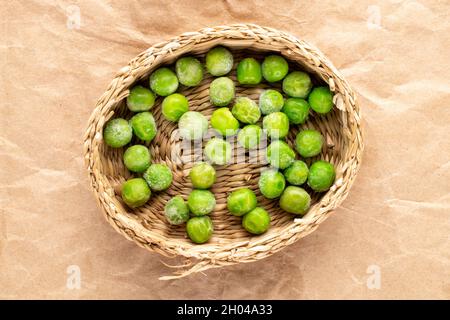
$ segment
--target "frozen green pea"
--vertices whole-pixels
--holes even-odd
[[[333,185],[336,175],[334,167],[330,162],[320,160],[313,163],[309,170],[308,180],[308,184],[314,191],[318,192],[322,192],[327,190]]]
[[[254,209],[257,205],[257,200],[256,196],[253,191],[247,188],[242,188],[232,192],[227,199],[227,207],[231,214],[237,216],[241,216],[249,212]]]
[[[321,114],[325,114],[331,111],[333,106],[333,97],[331,92],[329,88],[327,87],[317,87],[313,89],[308,98],[309,103],[311,107],[316,113]]]
[[[179,93],[174,93],[164,98],[162,105],[162,113],[165,118],[170,121],[174,121],[174,122],[178,121],[181,116],[189,110],[189,104],[187,98],[183,95]]]
[[[149,142],[153,140],[157,133],[157,128],[156,123],[153,116],[150,112],[143,112],[135,114],[130,120],[130,123],[133,129],[134,134],[140,139],[144,141]]]
[[[289,167],[285,169],[284,174],[285,177],[288,182],[293,185],[301,185],[307,181],[309,171],[308,167],[306,163],[300,160],[295,160]]]
[[[150,90],[139,85],[132,88],[126,100],[129,110],[135,112],[139,112],[146,111],[150,110],[153,106],[155,101],[155,94]]]
[[[228,74],[231,70],[233,66],[233,56],[231,52],[227,49],[223,47],[219,46],[210,50],[206,55],[206,67],[209,73],[214,76],[222,76]]]
[[[258,235],[263,233],[267,231],[270,227],[270,221],[271,219],[269,213],[261,207],[257,207],[245,215],[242,220],[242,225],[246,231],[250,232],[249,233]]]
[[[183,139],[192,140],[198,140],[202,138],[208,129],[208,121],[205,116],[199,112],[193,111],[188,111],[182,115],[179,119],[178,126],[180,135]]]
[[[115,148],[119,148],[124,146],[130,142],[132,138],[132,128],[129,123],[129,122],[124,119],[120,118],[109,120],[106,124],[103,131],[103,138],[106,144],[111,147]]]
[[[310,157],[316,156],[316,155],[320,154],[323,145],[324,139],[320,132],[316,130],[311,129],[309,130],[305,130],[301,131],[297,134],[295,142],[296,148],[300,155],[305,158]]]
[[[295,158],[295,151],[285,142],[281,140],[275,140],[267,147],[266,154],[268,162],[273,166],[280,169],[284,169],[290,166],[294,162]]]
[[[287,61],[283,57],[276,55],[270,55],[265,58],[262,64],[262,74],[265,80],[269,82],[276,82],[281,80],[287,75],[289,68]]]
[[[301,98],[288,98],[285,102],[283,107],[282,112],[286,114],[289,119],[290,123],[295,124],[304,124],[308,118],[309,114],[310,107],[307,101]]]
[[[131,171],[140,173],[145,171],[149,167],[151,163],[151,156],[149,151],[147,147],[143,145],[133,145],[128,148],[125,152],[123,157],[125,166]]]
[[[176,74],[170,69],[166,67],[163,67],[156,70],[151,74],[150,79],[150,87],[157,95],[162,96],[167,96],[175,92],[178,88],[179,83]]]
[[[211,103],[215,106],[226,106],[231,103],[235,96],[235,87],[233,81],[229,78],[225,77],[221,77],[212,81],[210,85],[209,91],[210,99]]]
[[[243,123],[254,124],[258,121],[261,115],[260,110],[256,102],[251,99],[247,97],[237,97],[234,104],[232,109],[232,113],[239,121]]]
[[[223,165],[227,164],[231,160],[232,154],[232,148],[230,143],[220,138],[211,138],[206,144],[204,150],[204,155],[212,164]]]
[[[214,168],[210,164],[203,162],[194,165],[190,171],[189,175],[193,186],[196,189],[207,189],[211,187],[215,183],[216,179],[216,172]]]
[[[261,138],[262,129],[257,125],[247,125],[240,130],[237,136],[237,140],[239,144],[243,147],[247,149],[251,149],[255,148],[260,144]]]
[[[281,195],[285,187],[286,182],[283,174],[279,172],[275,169],[267,169],[261,173],[258,184],[261,192],[266,198],[271,199],[275,199]]]
[[[192,215],[197,216],[201,216],[206,215],[212,212],[216,205],[216,201],[214,195],[211,191],[207,190],[193,190],[188,197],[188,206]]]
[[[173,225],[179,225],[185,223],[189,218],[189,210],[187,205],[181,196],[175,196],[168,201],[165,206],[164,211],[165,216],[168,222]]]
[[[304,215],[308,210],[310,206],[311,199],[309,194],[302,188],[295,186],[288,186],[284,191],[280,198],[279,204],[282,209],[287,212],[294,214],[300,215]]]
[[[186,230],[189,237],[194,243],[201,244],[206,242],[210,239],[212,235],[214,230],[212,221],[209,216],[203,216],[199,217],[194,217],[188,220],[186,226]]]
[[[227,107],[223,107],[216,110],[212,113],[210,120],[211,126],[219,133],[224,136],[231,136],[237,133],[239,129],[239,123],[238,121]]]
[[[266,115],[271,113],[280,111],[283,107],[284,103],[284,99],[281,93],[276,90],[272,89],[269,89],[264,91],[260,94],[259,101],[259,106],[261,110],[262,114]]]
[[[122,190],[121,192],[123,201],[131,208],[135,208],[144,205],[149,199],[151,195],[151,191],[148,185],[144,179],[140,178],[134,178],[126,181],[122,186]]]
[[[312,87],[312,82],[310,77],[307,73],[300,71],[295,71],[288,74],[284,79],[282,85],[283,91],[288,95],[292,97],[301,98],[306,98],[310,92]]]
[[[167,165],[161,164],[153,164],[144,172],[143,177],[147,182],[150,187],[153,191],[160,191],[165,190],[171,186],[173,177],[171,170]]]
[[[287,136],[289,132],[289,120],[287,116],[282,112],[275,112],[267,115],[263,118],[263,128],[267,134],[271,139],[281,139]]]
[[[262,79],[262,74],[261,67],[259,63],[256,59],[252,58],[245,58],[240,61],[237,67],[237,78],[238,82],[242,85],[252,85],[259,84]]]
[[[199,85],[203,78],[203,69],[202,65],[199,60],[193,57],[184,57],[179,59],[178,59],[175,66],[176,74],[180,83],[183,85],[190,87]]]

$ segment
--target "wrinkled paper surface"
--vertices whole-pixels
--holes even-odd
[[[84,1],[18,0],[1,3],[1,75],[0,188],[1,192],[0,239],[0,298],[69,298],[218,299],[222,298],[245,299],[284,298],[288,299],[343,298],[450,298],[450,71],[448,67],[450,47],[450,5],[445,1],[335,1],[331,2],[269,1]],[[360,173],[346,201],[316,232],[265,260],[209,271],[173,281],[159,281],[158,277],[173,272],[160,262],[174,262],[140,248],[117,233],[104,219],[90,189],[82,158],[82,137],[89,117],[97,100],[118,70],[139,53],[153,44],[186,31],[194,31],[205,27],[240,22],[256,23],[284,30],[317,46],[338,68],[358,93],[365,124],[366,148]]]

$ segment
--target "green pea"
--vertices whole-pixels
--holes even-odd
[[[183,139],[192,140],[198,140],[202,138],[208,129],[208,121],[205,116],[203,116],[200,112],[192,111],[188,111],[182,115],[179,119],[178,126],[180,135]]]
[[[204,151],[205,156],[212,164],[223,165],[227,164],[231,160],[232,154],[232,148],[230,143],[220,138],[213,138],[208,141],[205,146]]]
[[[132,128],[128,122],[124,119],[120,118],[109,120],[106,124],[103,131],[103,139],[107,145],[113,148],[119,148],[124,146],[130,142],[132,138]]]
[[[262,74],[261,67],[259,63],[256,59],[252,58],[245,58],[238,63],[237,70],[237,78],[238,82],[242,85],[252,85],[259,84],[262,79]]]
[[[174,93],[164,98],[162,105],[162,113],[165,118],[170,121],[174,121],[174,122],[178,121],[181,116],[189,110],[189,104],[187,98],[183,95],[178,93]]]
[[[231,136],[237,133],[239,127],[239,123],[238,121],[227,107],[223,107],[218,109],[214,111],[210,119],[211,125],[217,132],[224,136]]]
[[[135,208],[144,205],[149,199],[151,195],[151,191],[145,180],[141,178],[134,178],[126,181],[122,186],[122,198],[125,203],[131,208]]]
[[[125,152],[123,157],[125,166],[132,172],[143,172],[150,166],[151,162],[151,156],[149,151],[147,147],[143,145],[133,145],[128,148]]]
[[[206,55],[206,67],[209,73],[214,76],[222,76],[228,74],[231,70],[233,66],[233,56],[231,52],[227,49],[223,47],[219,46],[210,50]]]
[[[316,156],[316,155],[320,154],[323,145],[324,139],[320,132],[316,130],[311,129],[309,130],[305,130],[301,131],[297,134],[295,142],[297,150],[301,156],[305,158],[310,157]]]
[[[269,89],[262,92],[259,98],[259,106],[261,110],[262,114],[266,115],[271,113],[280,111],[283,107],[284,103],[284,99],[281,93],[276,90],[272,89]]]
[[[188,197],[188,206],[193,216],[201,216],[206,215],[212,212],[216,205],[216,201],[213,193],[208,190],[193,190]]]
[[[308,118],[309,114],[310,107],[307,101],[303,99],[299,98],[290,98],[285,101],[282,111],[288,116],[290,123],[295,124],[304,124]]]
[[[333,185],[336,175],[334,167],[330,162],[320,160],[312,164],[309,170],[308,180],[308,184],[314,191],[318,192],[322,192],[327,190]]]
[[[167,96],[175,92],[178,88],[179,83],[176,75],[170,68],[164,67],[156,70],[151,74],[150,79],[150,88],[158,95],[163,96]]]
[[[307,73],[300,71],[294,71],[287,75],[284,79],[282,85],[283,91],[288,95],[292,97],[301,98],[306,98],[310,92],[312,88],[312,82],[310,77]]]
[[[210,164],[203,162],[194,165],[190,171],[189,175],[193,186],[196,189],[207,189],[211,187],[215,183],[216,179],[216,172],[214,168]]]
[[[157,126],[152,114],[149,112],[142,112],[136,114],[130,119],[130,123],[133,129],[134,134],[140,139],[144,141],[149,142],[153,140],[157,133]]]
[[[261,173],[258,184],[261,192],[266,198],[271,199],[275,199],[281,195],[285,187],[285,179],[282,173],[279,172],[275,169],[267,169]]]
[[[307,181],[309,171],[308,167],[306,163],[300,160],[295,160],[289,167],[285,169],[284,174],[285,177],[288,182],[293,185],[301,185]]]
[[[203,67],[199,60],[193,57],[184,57],[177,60],[175,67],[177,76],[180,83],[186,86],[190,87],[199,85],[203,78]]]
[[[144,172],[143,177],[153,191],[160,191],[165,190],[171,186],[173,177],[171,170],[167,165],[161,164],[153,164]]]
[[[262,129],[257,125],[248,125],[244,127],[239,131],[237,138],[238,143],[243,147],[247,149],[252,149],[257,147],[260,143],[261,139],[261,135]]]
[[[164,211],[165,216],[168,222],[173,225],[179,225],[185,223],[189,218],[189,210],[187,205],[181,196],[175,196],[168,201],[165,206]]]
[[[275,112],[267,115],[263,118],[263,127],[268,136],[272,139],[281,139],[287,136],[289,132],[289,120],[285,113],[279,112]]]
[[[249,212],[254,209],[257,205],[257,200],[256,196],[253,191],[247,188],[242,188],[232,192],[227,199],[227,207],[231,214],[237,216],[241,216]]]
[[[321,114],[325,114],[331,111],[333,106],[333,97],[331,92],[329,88],[327,87],[317,87],[313,89],[308,98],[309,103],[311,107],[316,113]]]
[[[282,209],[287,212],[299,215],[304,215],[308,210],[310,206],[311,199],[309,194],[302,188],[294,186],[288,186],[284,191],[280,198],[279,204]]]
[[[267,147],[266,154],[268,162],[273,166],[280,169],[284,169],[290,166],[294,162],[295,158],[295,153],[293,149],[285,142],[281,140],[275,140]]]
[[[265,80],[269,82],[276,82],[281,80],[287,75],[289,68],[287,61],[283,57],[276,55],[270,55],[265,58],[262,64],[262,74]]]
[[[270,227],[270,221],[271,219],[269,213],[261,207],[257,207],[245,215],[242,220],[242,225],[246,231],[250,232],[249,233],[258,235],[263,233],[267,231]]]
[[[194,243],[201,244],[206,242],[210,239],[212,235],[214,230],[212,220],[207,216],[203,216],[199,217],[194,217],[188,220],[186,226],[186,230],[189,237]]]
[[[237,97],[232,109],[232,113],[240,122],[245,123],[252,124],[256,123],[259,119],[261,115],[260,110],[256,102],[251,99],[247,97]]]
[[[139,85],[132,88],[126,100],[129,110],[135,112],[148,111],[153,107],[155,100],[155,94],[148,89]]]
[[[213,105],[218,106],[226,106],[231,103],[235,96],[235,87],[233,81],[229,78],[225,77],[221,77],[216,79],[211,82],[209,90],[210,100]]]

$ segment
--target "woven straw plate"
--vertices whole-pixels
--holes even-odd
[[[98,102],[90,118],[84,140],[84,156],[91,183],[97,200],[110,224],[126,238],[147,249],[168,256],[183,256],[189,259],[171,275],[160,279],[170,279],[213,268],[244,262],[252,262],[269,256],[314,231],[347,196],[360,166],[363,147],[360,112],[354,92],[328,59],[316,48],[286,33],[270,28],[247,24],[207,28],[194,32],[185,33],[168,41],[157,44],[140,54],[118,73]],[[120,186],[130,175],[122,161],[123,149],[111,149],[102,142],[103,125],[112,117],[130,118],[131,114],[126,107],[125,100],[132,86],[140,82],[148,87],[148,78],[151,72],[162,65],[174,63],[178,57],[189,54],[199,57],[201,61],[208,50],[219,44],[227,47],[233,52],[236,63],[244,56],[253,56],[260,60],[269,53],[281,54],[289,61],[291,70],[298,69],[310,72],[316,85],[322,83],[328,84],[334,95],[335,108],[326,117],[311,113],[309,121],[300,127],[292,126],[287,140],[291,147],[297,131],[307,128],[316,128],[326,137],[326,143],[320,156],[307,160],[308,164],[320,158],[334,163],[337,175],[334,185],[328,192],[312,195],[312,205],[305,217],[299,218],[282,211],[278,206],[278,200],[267,200],[260,194],[257,183],[261,170],[268,166],[263,160],[234,163],[226,166],[216,166],[217,180],[211,191],[215,193],[217,205],[211,216],[215,227],[214,235],[208,243],[200,245],[193,244],[186,236],[184,226],[173,227],[166,222],[163,211],[166,201],[176,195],[181,195],[186,199],[192,188],[188,174],[197,153],[185,151],[177,134],[177,125],[163,119],[160,108],[162,99],[158,98],[152,111],[158,126],[158,135],[149,145],[154,162],[167,164],[172,170],[174,177],[173,185],[165,192],[155,193],[145,206],[132,210],[123,203],[120,194]],[[228,213],[226,206],[226,197],[232,191],[245,185],[255,191],[259,203],[272,215],[271,230],[260,236],[251,236],[241,227],[241,219]],[[189,98],[190,110],[200,111],[209,118],[214,108],[209,102],[208,87],[213,78],[208,73],[199,86],[192,88],[181,88],[181,92]],[[257,101],[259,93],[269,85],[263,83],[256,88],[236,87],[236,96],[245,95]],[[235,66],[229,77],[235,80]],[[243,151],[236,147],[236,155]]]

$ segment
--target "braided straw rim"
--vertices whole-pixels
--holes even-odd
[[[120,233],[140,246],[168,257],[181,256],[188,258],[186,264],[179,266],[174,275],[159,278],[165,280],[186,276],[192,273],[242,262],[252,262],[269,256],[314,231],[346,197],[354,181],[361,162],[363,147],[363,140],[361,124],[361,115],[355,94],[347,82],[331,63],[319,50],[307,43],[279,30],[252,24],[235,24],[228,26],[220,26],[185,33],[166,41],[156,44],[140,54],[118,73],[98,101],[90,117],[84,139],[84,157],[94,194],[108,222]],[[339,156],[341,162],[334,185],[309,211],[303,218],[292,218],[288,224],[278,227],[275,232],[269,232],[257,237],[235,237],[227,243],[209,243],[198,245],[164,236],[157,230],[149,230],[132,214],[128,214],[116,196],[115,188],[106,177],[103,171],[108,164],[102,163],[102,132],[104,124],[113,116],[117,107],[127,96],[130,88],[137,80],[141,80],[148,76],[151,71],[162,64],[174,62],[179,56],[191,52],[204,52],[219,44],[235,49],[250,48],[254,50],[278,52],[290,60],[296,62],[327,83],[334,94],[334,102],[337,110],[334,114],[333,130],[341,135],[343,140]]]

